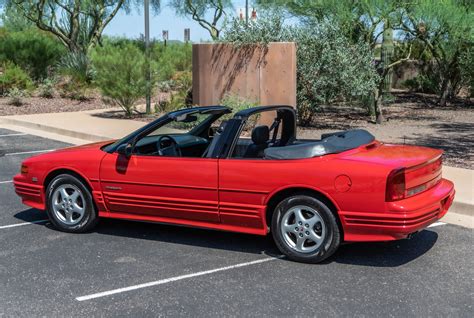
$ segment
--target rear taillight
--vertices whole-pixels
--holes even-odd
[[[406,183],[405,182],[405,168],[400,168],[392,171],[389,175],[387,179],[386,190],[386,201],[388,202],[400,200],[405,198]]]

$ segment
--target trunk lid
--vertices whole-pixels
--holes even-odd
[[[399,145],[375,143],[362,148],[362,151],[347,154],[344,158],[350,160],[368,162],[384,165],[393,168],[411,168],[428,162],[442,155],[443,151],[441,150],[426,147],[407,145]]]
[[[347,155],[344,159],[359,161],[370,162],[387,166],[387,173],[398,171],[403,171],[404,177],[404,188],[402,198],[407,198],[427,190],[434,186],[441,180],[442,166],[442,150],[425,147],[406,145],[380,144],[373,144],[365,147],[365,150]]]

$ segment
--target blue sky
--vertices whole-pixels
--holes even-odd
[[[150,36],[161,40],[163,30],[169,30],[169,40],[184,40],[184,28],[191,28],[191,41],[196,42],[210,40],[209,33],[196,22],[189,18],[177,16],[172,8],[167,7],[166,0],[159,15],[151,15],[150,20]],[[143,8],[138,11],[134,10],[128,15],[121,11],[111,22],[104,31],[105,35],[124,36],[132,38],[138,38],[140,34],[144,34]],[[237,14],[238,8],[243,8],[245,5],[245,0],[233,1],[234,9],[228,12],[233,15]]]

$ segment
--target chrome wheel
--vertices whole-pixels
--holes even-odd
[[[52,203],[52,208],[55,215],[58,220],[67,225],[75,225],[79,223],[83,218],[85,213],[85,201],[84,196],[80,189],[76,186],[71,184],[63,184],[58,187],[53,193],[51,197]]]
[[[324,221],[319,213],[314,209],[308,206],[303,205],[299,205],[291,208],[287,211],[283,215],[280,227],[281,233],[287,245],[291,248],[301,253],[311,253],[320,247],[324,240],[326,233],[326,227]]]

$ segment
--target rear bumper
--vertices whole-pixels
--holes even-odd
[[[45,199],[44,195],[43,186],[38,184],[34,184],[27,182],[27,178],[20,174],[19,174],[14,177],[13,182],[15,191],[21,198],[24,204],[41,210],[45,210]]]
[[[353,242],[360,241],[385,241],[402,239],[407,237],[412,233],[416,232],[423,229],[440,219],[446,214],[454,199],[455,192],[453,183],[443,178],[436,186],[429,190],[404,200],[393,202],[387,202],[385,211],[380,213],[360,212],[340,211],[339,214],[344,230],[344,240]]]

